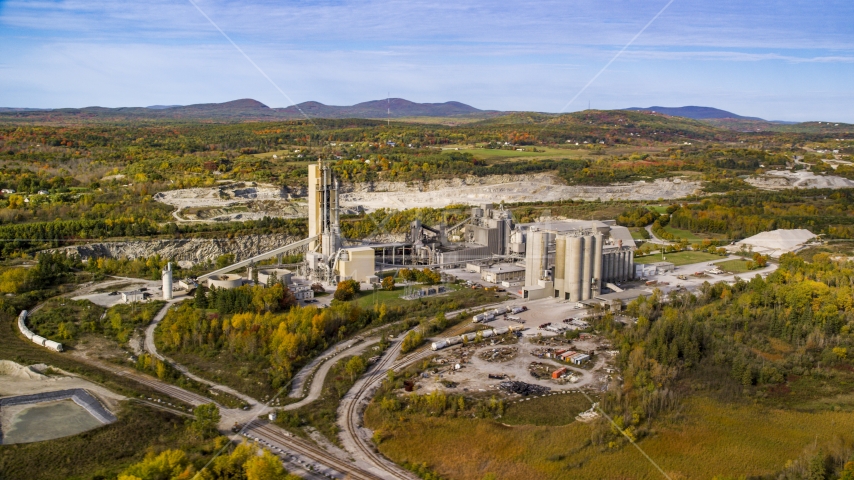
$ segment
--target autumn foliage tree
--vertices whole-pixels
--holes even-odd
[[[361,286],[357,281],[350,279],[338,283],[336,290],[334,294],[334,299],[341,301],[348,301],[353,299],[360,291]]]

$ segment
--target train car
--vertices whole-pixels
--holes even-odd
[[[62,344],[54,341],[49,340],[45,340],[44,345],[45,347],[58,352],[62,352],[63,348]]]
[[[18,316],[18,326],[20,331],[31,341],[34,335],[33,332],[29,330],[27,326],[25,321],[27,316],[27,311],[25,310]]]
[[[46,343],[47,339],[38,335],[34,335],[31,340],[38,345],[43,346],[45,346],[45,341]]]

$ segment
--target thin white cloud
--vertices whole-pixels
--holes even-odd
[[[417,101],[461,100],[481,108],[524,110],[557,110],[665,3],[630,0],[562,0],[438,2],[381,0],[303,1],[298,2],[197,0],[202,8],[297,102],[311,100],[343,105],[385,96],[387,91]],[[0,77],[0,106],[112,106],[198,103],[252,97],[274,106],[283,106],[281,96],[184,0],[152,0],[148,2],[76,0],[54,1],[6,1],[0,15],[0,41],[16,46],[0,51],[3,73]],[[708,104],[714,102],[744,114],[786,119],[801,101],[804,111],[823,108],[835,118],[852,116],[832,94],[806,94],[808,83],[843,97],[850,90],[841,79],[851,77],[854,52],[854,4],[835,0],[818,3],[757,0],[753,2],[678,0],[577,102],[607,108],[652,104]]]

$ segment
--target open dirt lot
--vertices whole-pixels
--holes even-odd
[[[504,393],[499,390],[499,384],[504,381],[513,380],[550,388],[553,392],[583,389],[600,390],[608,383],[604,368],[613,364],[613,359],[604,348],[586,364],[581,366],[570,365],[553,358],[547,358],[547,352],[559,349],[590,350],[603,346],[600,338],[596,337],[587,340],[573,342],[560,338],[538,340],[531,337],[524,337],[517,340],[489,339],[478,345],[456,346],[439,351],[436,359],[441,365],[438,369],[422,373],[415,387],[422,393],[438,390],[454,393],[486,393],[515,398],[521,395]],[[551,372],[563,367],[573,374],[575,382],[565,379],[551,379]],[[458,363],[460,368],[454,369]]]
[[[253,182],[230,184],[208,188],[194,188],[169,191],[156,194],[153,199],[173,206],[177,209],[172,215],[179,221],[220,221],[261,219],[265,216],[288,218],[307,216],[306,202],[293,199],[283,188],[271,185],[257,184]]]
[[[425,393],[438,389],[452,393],[483,393],[507,395],[498,389],[500,382],[508,380],[515,380],[548,387],[555,391],[577,390],[582,388],[599,391],[607,384],[608,376],[605,369],[613,371],[613,358],[607,353],[612,347],[603,337],[585,335],[581,338],[570,341],[554,332],[537,328],[544,322],[560,323],[567,318],[584,318],[590,315],[590,311],[575,308],[573,303],[547,298],[533,301],[514,300],[504,305],[524,305],[528,307],[527,311],[499,318],[485,325],[494,328],[508,326],[523,327],[522,335],[519,339],[505,337],[485,339],[481,344],[458,345],[437,351],[436,359],[442,366],[436,370],[425,372],[415,386]],[[592,360],[581,366],[566,364],[555,358],[549,358],[549,354],[562,349],[597,352]],[[575,381],[550,379],[550,373],[564,366],[576,376]],[[472,325],[471,329],[483,327],[467,319],[463,321]],[[530,373],[535,370],[541,377],[537,378]],[[445,337],[439,335],[430,342]],[[519,318],[518,322],[506,317]],[[458,363],[461,369],[453,368]],[[510,393],[509,397],[519,397]]]

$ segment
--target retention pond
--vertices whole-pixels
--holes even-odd
[[[88,411],[71,400],[67,399],[58,401],[4,408],[17,411],[11,413],[8,426],[4,420],[2,439],[2,444],[28,443],[53,439],[77,434],[103,425],[103,423],[91,415]]]
[[[42,441],[73,435],[116,421],[115,416],[103,407],[98,400],[83,389],[69,389],[23,396],[0,398],[0,444],[24,443]]]

